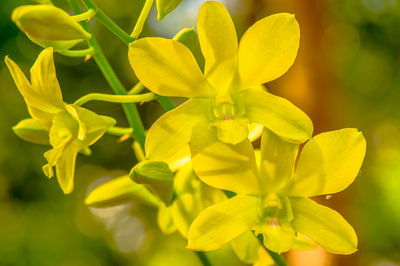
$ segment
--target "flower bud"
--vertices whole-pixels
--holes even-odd
[[[147,185],[154,193],[158,195],[161,200],[168,206],[171,202],[173,194],[174,175],[166,163],[161,161],[144,161],[137,164],[131,171],[129,175],[130,178],[137,183]]]
[[[14,133],[22,139],[26,141],[38,144],[49,145],[50,145],[49,140],[49,132],[44,129],[36,120],[29,118],[30,119],[26,119],[22,120],[16,125],[12,128],[14,132]]]
[[[92,36],[84,30],[81,25],[77,22],[67,13],[61,9],[51,5],[25,5],[16,8],[12,14],[12,19],[21,30],[28,35],[29,38],[40,41],[80,41],[84,39],[88,39]]]

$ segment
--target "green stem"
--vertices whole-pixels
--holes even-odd
[[[133,129],[131,128],[126,128],[114,126],[114,127],[109,128],[107,131],[108,134],[116,136],[132,135],[133,131]]]
[[[270,250],[264,246],[263,240],[263,236],[261,235],[260,234],[257,238],[259,241],[261,245],[267,252],[271,257],[273,259],[277,266],[287,266],[287,265],[283,257],[280,255]]]
[[[116,75],[113,69],[107,60],[102,51],[99,45],[94,37],[92,30],[87,22],[81,22],[82,27],[88,32],[92,34],[92,38],[88,40],[89,45],[94,48],[96,52],[93,57],[98,66],[106,79],[116,94],[121,95],[127,95],[126,91],[122,84]],[[137,109],[134,104],[121,104],[124,110],[129,124],[132,129],[133,127],[133,135],[144,150],[145,136],[145,130]],[[75,13],[82,13],[82,9],[79,4],[78,0],[69,0],[70,4],[72,8]],[[86,2],[89,0],[82,0]]]
[[[74,57],[84,57],[88,55],[94,54],[95,53],[95,49],[93,47],[89,47],[89,48],[81,50],[69,50],[61,51],[57,52],[65,56]]]
[[[130,95],[137,94],[141,92],[145,89],[144,85],[140,82],[139,82],[127,93]]]
[[[93,9],[95,12],[95,17],[103,24],[112,32],[124,42],[128,44],[134,40],[131,36],[130,36],[114,22],[107,16],[90,0],[81,0],[88,9]]]
[[[72,18],[76,21],[79,22],[84,20],[88,20],[92,18],[95,14],[96,13],[94,9],[87,9],[89,10],[81,14],[72,16],[70,17]]]
[[[96,100],[99,101],[103,101],[117,103],[138,103],[151,101],[159,97],[155,94],[150,92],[148,93],[137,95],[115,95],[96,93],[91,93],[84,96],[75,101],[74,105],[76,105],[80,106],[90,101]]]
[[[143,29],[145,22],[148,16],[154,1],[155,0],[146,0],[142,10],[136,23],[133,31],[131,35],[129,36],[134,40],[132,41],[137,40],[140,34]]]
[[[198,257],[204,266],[210,266],[212,265],[208,259],[208,258],[205,253],[200,251],[197,251],[195,252]]]
[[[167,111],[169,111],[175,108],[175,106],[172,102],[169,97],[163,96],[159,96],[157,99],[157,100],[162,107]]]

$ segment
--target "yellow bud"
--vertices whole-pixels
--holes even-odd
[[[27,141],[38,144],[46,145],[50,145],[49,140],[49,132],[42,127],[36,120],[29,118],[30,119],[25,119],[21,121],[15,126],[13,128],[14,133],[24,140]]]
[[[15,9],[12,14],[12,19],[20,29],[32,39],[43,41],[76,41],[86,39],[88,39],[92,36],[84,30],[79,23],[74,20],[70,15],[61,9],[51,5],[24,5]]]

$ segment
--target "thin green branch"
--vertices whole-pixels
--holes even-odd
[[[85,12],[78,15],[71,16],[74,20],[78,22],[91,19],[95,14],[96,13],[94,9],[87,9],[89,10]]]
[[[138,94],[138,93],[142,92],[145,88],[145,86],[140,82],[139,82],[127,93],[130,95]]]
[[[93,9],[95,12],[95,17],[103,24],[126,44],[128,44],[134,40],[134,39],[122,29],[114,22],[91,1],[93,0],[81,0],[88,9]]]
[[[79,50],[69,50],[59,51],[57,52],[65,56],[72,57],[84,57],[88,55],[91,55],[95,53],[95,49],[92,47],[88,47],[90,48]]]
[[[195,252],[198,257],[204,266],[212,266],[212,265],[208,259],[208,258],[205,253],[200,251],[197,251]]]
[[[162,107],[167,111],[169,111],[175,108],[175,106],[172,102],[169,97],[165,96],[159,96],[157,99],[157,100]]]
[[[124,87],[116,75],[113,69],[104,55],[99,45],[94,37],[93,32],[89,25],[86,21],[81,23],[82,27],[88,32],[92,34],[92,38],[88,40],[88,44],[95,49],[95,53],[93,57],[98,66],[109,84],[116,94],[121,95],[128,95]],[[124,110],[129,124],[132,129],[133,127],[133,135],[138,142],[144,150],[145,136],[145,132],[143,124],[136,107],[134,104],[128,104],[121,104]],[[70,4],[72,8],[75,13],[82,13],[82,9],[78,1],[79,0],[69,0]],[[98,14],[100,10],[96,10]],[[84,1],[88,3],[88,0]]]
[[[131,35],[130,36],[133,40],[133,41],[138,39],[139,36],[143,29],[143,28],[148,16],[154,1],[155,0],[146,0],[146,1],[140,14],[133,31]]]
[[[126,128],[114,126],[114,127],[109,128],[107,131],[107,133],[111,135],[118,136],[132,135],[133,131],[133,129],[131,128]]]
[[[80,106],[90,101],[96,100],[99,101],[103,101],[117,103],[138,103],[151,101],[159,97],[155,94],[150,92],[138,95],[115,95],[96,93],[92,93],[85,95],[77,100],[74,104]]]

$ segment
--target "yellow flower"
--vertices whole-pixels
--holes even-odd
[[[53,57],[53,48],[48,48],[42,51],[35,63],[31,69],[31,82],[29,82],[17,64],[7,57],[5,60],[15,82],[26,103],[32,119],[28,119],[21,121],[18,125],[14,127],[16,134],[26,140],[36,143],[45,144],[49,143],[53,148],[44,154],[48,162],[43,168],[46,175],[50,178],[54,175],[52,167],[56,166],[57,179],[62,189],[66,194],[72,192],[76,157],[78,153],[96,142],[105,132],[109,128],[116,124],[113,118],[98,115],[84,108],[63,102],[61,91],[56,75]]]
[[[287,142],[268,130],[264,128],[261,144],[261,157],[257,165],[255,153],[250,142],[246,140],[236,145],[222,144],[215,136],[215,129],[199,125],[194,129],[191,141],[191,147],[193,168],[202,181],[213,187],[232,191],[239,194],[222,203],[209,207],[198,216],[191,226],[188,237],[190,249],[207,251],[219,248],[244,232],[252,229],[257,234],[262,234],[265,246],[271,250],[279,253],[287,251],[292,247],[296,232],[306,235],[331,253],[348,254],[357,251],[357,237],[353,229],[340,214],[333,210],[318,204],[307,197],[340,192],[348,187],[357,175],[365,155],[366,145],[363,135],[355,129],[345,129],[319,134],[306,143],[302,151],[295,172],[294,167],[298,151],[300,145]]]
[[[293,63],[297,53],[300,37],[299,26],[293,15],[282,13],[267,17],[259,21],[247,30],[238,45],[235,27],[225,7],[217,2],[207,1],[200,9],[198,19],[198,30],[201,49],[206,62],[203,74],[188,48],[176,41],[162,38],[144,38],[132,43],[129,49],[129,57],[131,65],[137,76],[147,88],[160,95],[191,98],[175,109],[166,113],[155,122],[149,131],[146,143],[146,155],[153,160],[164,160],[186,145],[189,141],[193,126],[200,122],[206,122],[216,127],[218,138],[225,143],[239,143],[248,137],[248,123],[253,122],[263,125],[283,138],[294,143],[301,143],[310,138],[313,130],[312,122],[305,113],[285,99],[273,95],[263,90],[260,85],[273,80],[284,74]]]

